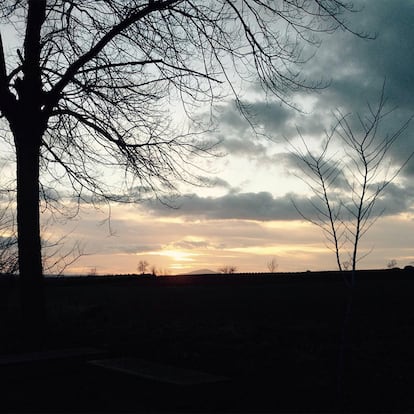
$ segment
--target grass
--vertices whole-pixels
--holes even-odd
[[[382,271],[360,272],[353,298],[351,318],[346,328],[342,398],[339,402],[337,393],[338,361],[345,310],[349,293],[337,273],[317,273],[273,276],[257,275],[170,277],[147,280],[120,278],[49,281],[46,286],[47,309],[49,315],[46,346],[52,348],[89,345],[103,347],[113,352],[186,368],[197,369],[231,378],[232,407],[242,411],[257,408],[291,411],[332,411],[340,408],[349,411],[411,411],[414,407],[414,397],[410,391],[414,379],[414,313],[412,309],[412,294],[414,286],[414,276],[410,271]],[[0,344],[2,352],[24,349],[18,327],[16,295],[16,288],[1,286],[2,331],[7,339]]]

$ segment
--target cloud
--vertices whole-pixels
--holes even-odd
[[[410,183],[403,184],[391,183],[387,185],[387,186],[382,195],[377,200],[373,214],[374,216],[382,213],[386,216],[395,215],[401,213],[414,211],[414,185]]]
[[[411,22],[414,17],[414,3],[401,0],[390,2],[386,0],[380,0],[373,2],[356,1],[355,5],[363,10],[352,15],[352,27],[377,35],[374,40],[362,39],[347,32],[338,32],[333,35],[322,36],[323,42],[315,57],[304,67],[303,75],[310,80],[324,78],[330,85],[319,93],[299,92],[292,95],[292,100],[302,107],[306,113],[301,113],[283,105],[276,101],[270,102],[265,97],[246,100],[244,103],[253,123],[263,132],[277,140],[283,137],[292,138],[297,136],[296,127],[300,128],[305,135],[314,139],[321,139],[326,129],[335,122],[331,113],[340,107],[344,113],[363,113],[367,111],[367,104],[374,105],[378,100],[384,80],[386,80],[386,96],[389,102],[389,108],[398,107],[396,111],[387,118],[384,132],[398,129],[414,112],[414,49],[411,44],[414,37],[414,27]],[[269,155],[269,148],[265,140],[257,140],[247,122],[233,103],[221,106],[218,119],[224,148],[232,155],[261,159]],[[414,150],[413,130],[411,129],[401,140],[401,145],[397,146],[394,152],[397,161],[403,161],[401,148]],[[414,162],[405,170],[405,174],[414,174]]]
[[[156,216],[181,217],[190,220],[198,219],[213,220],[254,220],[258,221],[287,220],[297,220],[301,218],[293,206],[292,200],[294,197],[296,203],[304,213],[312,217],[314,213],[309,208],[307,200],[304,196],[290,194],[280,197],[274,197],[270,192],[260,192],[256,193],[229,193],[220,197],[204,197],[194,194],[182,196],[179,208],[175,209],[166,209],[160,203],[154,202],[146,204],[149,212]]]
[[[264,191],[256,193],[231,193],[218,197],[205,197],[194,194],[187,194],[178,200],[179,207],[174,209],[168,208],[155,201],[144,204],[153,216],[179,217],[189,220],[235,220],[278,221],[301,220],[301,215],[313,220],[318,220],[318,209],[324,210],[325,208],[322,200],[315,196],[309,197],[302,195],[291,193],[276,197],[269,192]],[[379,214],[394,215],[409,210],[414,201],[414,188],[400,186],[392,182],[383,194],[377,201],[376,207],[372,213],[372,218]],[[350,195],[344,192],[342,198],[344,203],[351,206]],[[338,197],[334,196],[333,203],[338,203]]]
[[[266,156],[267,151],[266,147],[262,144],[254,142],[248,139],[230,138],[225,138],[221,144],[221,146],[229,155],[236,156],[243,156],[249,158],[261,158]]]
[[[378,0],[374,2],[355,1],[357,7],[362,6],[362,11],[353,15],[353,27],[360,28],[376,35],[375,41],[360,39],[347,33],[337,33],[333,36],[326,37],[316,56],[307,67],[305,74],[312,78],[316,74],[322,74],[331,81],[329,87],[317,95],[313,107],[313,116],[327,117],[331,111],[340,108],[353,114],[366,112],[368,103],[374,106],[378,100],[382,85],[385,79],[385,95],[388,101],[388,108],[396,107],[396,111],[384,120],[383,133],[397,130],[414,112],[414,49],[411,44],[414,37],[414,2],[402,0],[389,1],[385,0]],[[411,127],[398,143],[392,151],[396,163],[403,162],[408,153],[414,150],[413,125]],[[414,165],[411,161],[404,174],[414,176]],[[305,118],[301,127],[306,131],[307,123]]]
[[[215,246],[205,240],[198,241],[184,240],[180,240],[174,243],[171,245],[175,248],[187,250],[201,249],[218,248],[223,247],[221,246]]]
[[[361,29],[376,36],[374,40],[361,39],[346,32],[338,32],[333,35],[325,36],[321,47],[314,58],[306,68],[305,75],[316,78],[318,74],[331,81],[330,86],[321,94],[324,102],[329,95],[328,104],[343,102],[347,105],[360,107],[365,105],[365,99],[373,97],[386,77],[389,89],[390,99],[396,99],[403,105],[408,104],[411,108],[414,98],[410,93],[413,77],[412,68],[414,61],[414,51],[412,47],[412,40],[414,36],[414,28],[412,24],[412,18],[414,14],[414,6],[413,2],[402,0],[395,0],[391,3],[387,0],[378,0],[371,2],[358,0],[355,5],[362,8],[360,12],[353,14],[352,26],[357,29]]]
[[[227,181],[219,177],[213,177],[205,176],[203,177],[198,177],[198,178],[202,184],[208,187],[222,188],[227,189],[232,189],[232,188],[231,184]]]
[[[287,208],[287,200],[283,199],[276,203],[270,193],[266,192],[258,193],[242,193],[236,194],[230,193],[224,196],[218,197],[203,197],[195,194],[187,195],[181,199],[180,207],[173,210],[165,210],[158,202],[148,204],[149,211],[156,215],[162,215],[191,218],[218,219],[268,220],[277,219],[276,217],[287,219],[291,219],[294,217],[288,213],[291,209]]]
[[[266,142],[261,135],[282,139],[284,137],[289,137],[296,134],[296,126],[299,120],[303,115],[302,113],[284,105],[276,101],[263,100],[257,99],[244,100],[241,104],[243,108],[242,112],[233,101],[221,105],[217,108],[218,112],[217,121],[224,147],[229,142],[233,141],[250,150],[252,147],[247,147],[247,142],[255,143],[257,149],[261,150],[266,147]],[[320,125],[317,119],[313,118],[313,120],[309,120],[309,124],[313,124],[312,130],[316,131]]]
[[[292,205],[292,198],[307,217],[315,218],[315,211],[307,198],[293,183],[287,194],[275,195],[271,192],[281,186],[283,178],[270,169],[270,165],[279,165],[290,173],[294,167],[285,149],[254,133],[233,102],[219,106],[217,115],[218,127],[217,134],[222,141],[222,147],[237,168],[235,172],[205,179],[205,183],[227,193],[208,197],[200,189],[200,194],[185,194],[175,201],[178,208],[172,209],[155,202],[143,203],[134,214],[146,209],[150,214],[133,218],[134,207],[122,208],[122,214],[113,219],[113,227],[119,236],[106,238],[105,230],[101,229],[98,237],[93,218],[82,220],[82,226],[75,235],[90,241],[89,245],[110,258],[112,253],[124,253],[141,254],[168,249],[188,250],[194,253],[203,251],[205,263],[197,262],[199,267],[210,267],[209,263],[225,262],[225,256],[237,261],[236,265],[246,269],[250,266],[261,267],[251,258],[265,254],[276,246],[287,252],[285,261],[300,262],[298,252],[308,252],[308,256],[297,266],[309,266],[303,262],[308,259],[310,268],[327,268],[325,260],[330,253],[315,252],[325,247],[318,243],[320,233],[317,228],[299,223],[301,218]],[[302,113],[268,100],[255,89],[251,95],[246,93],[245,104],[259,130],[277,140],[297,138],[297,126],[314,149],[325,138],[324,130],[333,124],[332,111],[341,108],[344,113],[365,113],[368,102],[372,105],[377,102],[385,78],[389,108],[398,107],[384,122],[382,132],[395,131],[414,113],[414,51],[412,45],[414,37],[414,2],[405,0],[387,0],[365,1],[355,0],[355,6],[364,6],[364,10],[352,15],[352,26],[378,35],[375,40],[358,39],[349,33],[339,32],[325,38],[314,59],[307,63],[303,75],[310,80],[324,79],[330,82],[329,87],[316,93],[296,93],[291,98],[304,109]],[[374,215],[384,210],[384,217],[367,233],[367,251],[373,246],[377,249],[368,258],[368,265],[385,265],[385,258],[412,258],[412,221],[395,219],[395,215],[401,213],[412,214],[414,202],[414,157],[403,171],[401,177],[389,186],[378,201]],[[392,149],[392,165],[400,165],[414,148],[413,124]],[[242,181],[251,181],[250,191],[233,191]],[[269,181],[263,180],[263,169],[268,173]],[[281,269],[287,269],[286,264],[281,257]],[[208,258],[206,251],[214,252]]]
[[[279,153],[274,156],[275,160],[284,166],[288,174],[293,174],[308,185],[311,185],[315,188],[319,187],[319,181],[313,181],[317,178],[309,166],[315,166],[315,161],[309,154],[297,155],[291,151],[286,153]],[[344,164],[342,163],[342,159],[326,159],[320,168],[325,177],[326,183],[331,191],[343,190],[344,191],[349,191],[349,183],[345,175]],[[312,155],[317,158],[321,152],[317,152]]]

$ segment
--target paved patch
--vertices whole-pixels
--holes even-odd
[[[156,381],[178,385],[193,385],[219,382],[226,381],[227,378],[195,370],[180,368],[151,362],[136,358],[127,357],[115,358],[101,359],[88,361],[88,363],[99,367],[132,375]]]
[[[2,355],[0,357],[0,366],[5,366],[17,364],[52,361],[53,360],[63,360],[75,358],[85,358],[89,359],[95,357],[105,356],[107,353],[101,349],[89,347],[82,347],[80,348],[59,349],[55,350],[41,351],[26,353]]]

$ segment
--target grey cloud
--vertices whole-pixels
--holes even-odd
[[[41,185],[40,198],[42,200],[50,202],[58,202],[62,200],[63,198],[61,194],[54,188],[46,186]]]
[[[355,7],[362,10],[352,15],[351,27],[377,36],[374,40],[358,38],[350,33],[338,31],[333,35],[321,35],[324,41],[313,59],[304,66],[303,76],[311,82],[322,78],[329,82],[329,86],[317,93],[300,92],[291,96],[293,101],[307,110],[305,103],[311,98],[313,105],[311,113],[305,114],[266,99],[244,102],[244,106],[250,115],[253,123],[259,127],[261,131],[277,140],[283,137],[290,139],[297,136],[296,125],[307,136],[312,136],[318,139],[335,121],[331,113],[340,107],[344,113],[364,113],[367,109],[367,104],[374,105],[378,100],[384,80],[386,80],[386,94],[390,107],[398,107],[397,111],[387,118],[383,132],[397,130],[414,112],[414,48],[411,43],[414,38],[414,3],[406,0],[381,0],[371,1],[355,0]],[[224,149],[235,156],[244,156],[262,161],[269,157],[269,146],[264,139],[258,141],[248,124],[233,103],[220,107],[218,118]],[[414,149],[413,127],[401,138],[401,142],[392,150],[396,164],[403,161],[408,153]],[[404,171],[405,176],[414,176],[414,163],[410,163]],[[357,128],[357,121],[353,118],[353,125]]]
[[[256,102],[252,102],[246,103],[246,108],[253,122],[261,126],[266,130],[280,131],[284,132],[289,122],[292,118],[293,114],[291,109],[274,102],[262,102],[258,101]]]
[[[179,209],[166,209],[161,204],[154,202],[147,204],[148,210],[153,214],[160,216],[182,217],[190,220],[194,219],[217,220],[254,220],[258,221],[287,220],[300,220],[301,216],[297,210],[304,216],[310,219],[319,219],[315,207],[324,209],[322,201],[316,197],[308,197],[291,193],[280,197],[274,197],[270,192],[261,192],[257,193],[230,193],[220,197],[201,197],[195,194],[186,196],[181,199]],[[385,215],[397,214],[406,211],[414,200],[414,193],[413,189],[401,187],[395,184],[390,184],[388,193],[384,192],[383,196],[378,199],[377,205],[373,213],[373,217],[384,210]],[[348,203],[345,193],[343,202]]]
[[[374,216],[383,212],[383,215],[390,215],[397,214],[403,212],[414,211],[414,187],[412,184],[404,185],[399,185],[395,183],[389,183],[384,192],[380,198],[378,198],[373,214]]]
[[[250,126],[248,121],[244,118],[239,109],[238,109],[235,104],[233,100],[225,105],[222,105],[216,108],[217,112],[217,121],[220,125],[233,132],[233,134],[239,135],[244,133]]]
[[[191,218],[202,218],[210,220],[225,219],[254,220],[262,221],[277,220],[292,220],[300,218],[293,207],[291,194],[275,199],[270,192],[260,192],[258,193],[230,193],[224,196],[215,198],[211,197],[201,197],[195,194],[186,196],[181,199],[180,207],[176,209],[165,209],[160,203],[152,202],[147,205],[150,212],[157,215],[173,216]],[[298,196],[299,202],[302,206],[304,200],[302,196]]]
[[[285,124],[291,117],[291,109],[277,102],[255,101],[244,100],[240,103],[241,109],[236,104],[233,100],[226,105],[222,105],[216,108],[218,112],[217,117],[219,122],[233,128],[239,129],[243,129],[252,123],[253,125],[268,124],[277,127]],[[248,122],[242,112],[243,111],[248,117]]]
[[[252,127],[261,132],[267,133],[269,132],[276,133],[282,136],[289,134],[291,130],[298,112],[278,102],[262,100],[246,101],[241,102],[244,114],[236,106],[234,102],[230,102],[226,105],[222,105],[218,108],[219,112],[217,119],[221,130],[227,135],[238,138],[245,137],[256,138]],[[247,115],[248,121],[246,120]]]
[[[268,151],[274,145],[270,141],[265,139],[261,134],[282,140],[286,136],[296,135],[295,125],[297,117],[299,113],[276,102],[254,101],[246,101],[242,103],[245,114],[243,115],[233,102],[220,106],[218,118],[220,146],[230,155],[246,157],[250,159],[255,159],[261,162],[265,161],[269,158]],[[249,121],[248,123],[244,115],[248,116]],[[258,136],[255,131],[260,133]],[[315,118],[313,121],[315,125]]]
[[[155,250],[161,249],[161,245],[156,244],[148,245],[142,245],[128,244],[130,245],[114,246],[113,245],[113,250],[116,250],[117,252],[137,254],[151,252]]]
[[[296,175],[300,179],[305,182],[308,182],[313,185],[312,181],[315,177],[304,162],[303,162],[293,153],[288,152],[286,153],[279,153],[274,156],[274,159],[285,167],[288,173]],[[343,166],[340,161],[332,160],[331,161],[327,160],[323,168],[323,171],[330,170],[330,177],[335,179],[330,181],[330,188],[337,190],[349,190],[349,184],[345,176]],[[312,159],[308,156],[305,156],[305,161],[312,163]]]
[[[232,189],[232,186],[227,181],[222,179],[219,177],[210,177],[204,176],[206,177],[198,177],[201,183],[202,183],[208,187],[222,188],[227,189]]]
[[[206,241],[197,241],[179,240],[181,241],[174,242],[173,245],[176,248],[189,250],[198,249],[206,249],[211,247],[215,247],[216,249],[216,246],[212,246],[211,244]]]
[[[413,45],[414,33],[414,2],[403,0],[382,0],[370,1],[356,0],[354,5],[362,11],[352,15],[352,27],[377,36],[374,40],[361,39],[347,32],[338,32],[333,35],[323,36],[323,42],[316,55],[304,68],[303,76],[311,81],[322,78],[329,82],[329,86],[318,93],[308,93],[300,92],[292,96],[293,101],[301,105],[303,100],[310,96],[314,102],[312,112],[307,116],[291,110],[288,125],[296,124],[306,136],[322,136],[324,130],[334,123],[332,112],[339,108],[345,113],[366,113],[368,104],[374,106],[378,101],[384,79],[386,84],[385,94],[388,101],[388,108],[398,108],[385,121],[382,129],[384,133],[397,130],[414,112],[414,49]],[[394,155],[396,165],[404,161],[409,153],[414,150],[413,125],[390,152]],[[408,176],[414,176],[414,162],[409,164],[403,173]],[[284,132],[288,138],[297,136],[293,127]],[[355,128],[359,128],[358,122],[356,118],[350,120]]]
[[[383,212],[387,215],[397,214],[412,209],[414,204],[414,187],[409,180],[403,180],[403,183],[394,182],[390,182],[377,200],[373,213],[373,218]],[[341,191],[341,198],[350,208],[353,204],[349,199],[347,202],[347,196],[349,192],[350,186],[343,172],[341,164],[330,166],[337,176],[336,180],[331,187],[332,190],[337,190]],[[304,181],[308,181],[306,174],[304,177],[302,171],[298,165],[298,161],[294,154],[290,153],[280,153],[275,156],[285,167],[288,171],[301,177]],[[372,186],[376,189],[376,184]],[[386,168],[384,164],[384,173]]]
[[[260,158],[266,156],[267,148],[263,145],[254,141],[246,139],[227,138],[221,143],[221,147],[229,154],[234,155],[245,156],[248,158]]]
[[[354,27],[362,29],[372,34],[376,34],[375,40],[368,40],[360,39],[346,32],[339,32],[332,36],[326,36],[322,45],[316,56],[306,68],[311,77],[318,73],[331,80],[331,85],[322,94],[321,104],[326,99],[325,92],[332,94],[337,91],[337,103],[344,102],[348,104],[365,105],[365,99],[376,93],[384,78],[387,78],[388,90],[391,99],[397,99],[400,105],[408,104],[412,107],[414,99],[411,93],[412,89],[413,77],[412,67],[414,62],[414,50],[411,45],[414,37],[414,27],[412,23],[414,16],[414,3],[406,0],[388,0],[364,1],[354,1],[357,7],[362,6],[362,10],[352,16]]]

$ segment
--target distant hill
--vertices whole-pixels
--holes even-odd
[[[195,275],[212,274],[216,274],[219,272],[209,269],[199,269],[191,272],[181,273],[180,275]]]

